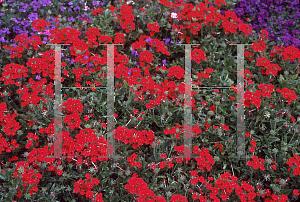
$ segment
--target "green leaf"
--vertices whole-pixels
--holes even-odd
[[[6,180],[6,177],[5,176],[1,174],[0,177],[0,179],[5,180]],[[0,169],[0,171],[1,171],[1,170]]]
[[[293,75],[288,76],[291,78],[288,80],[296,80],[297,76],[298,77],[300,76],[297,74]]]
[[[281,140],[277,137],[271,136],[268,138],[269,142],[270,143],[276,142]]]
[[[225,120],[224,116],[221,116],[221,124],[225,124]]]
[[[273,119],[271,121],[270,119],[271,129],[275,130],[275,122]]]
[[[280,83],[284,82],[284,78],[281,74],[279,78],[279,83]]]

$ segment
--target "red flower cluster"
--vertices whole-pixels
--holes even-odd
[[[16,113],[12,113],[11,115],[9,114],[8,113],[5,117],[5,124],[3,126],[3,131],[6,136],[14,136],[16,133],[21,127],[19,123],[14,119],[18,116],[17,115]],[[10,151],[11,151],[11,148],[6,148]]]
[[[45,31],[45,26],[50,26],[50,22],[49,24],[46,20],[40,19],[38,19],[34,21],[33,22],[31,25],[36,31]]]
[[[223,27],[225,31],[225,35],[226,34],[230,33],[228,32],[235,33],[237,32],[237,28],[239,28],[240,31],[245,32],[243,33],[247,36],[250,34],[252,34],[252,27],[248,25],[243,23],[236,15],[233,11],[229,10],[227,11],[225,11],[225,15],[223,18],[223,15],[220,15],[223,22],[221,26],[222,29]]]
[[[176,126],[171,128],[170,131],[167,127],[164,131],[164,134],[168,135],[172,135],[176,134],[176,139],[180,139],[180,133],[183,133],[184,131],[184,129],[180,129],[181,126],[178,124],[176,124]],[[195,138],[197,133],[198,134],[202,133],[202,131],[199,127],[198,125],[194,125],[192,129],[192,133],[194,133],[195,134]]]
[[[37,184],[40,182],[40,179],[42,176],[37,170],[29,168],[29,164],[24,162],[25,161],[19,161],[21,162],[17,162],[16,165],[17,166],[14,172],[13,177],[18,178],[22,178],[22,187],[23,185],[26,192],[26,187],[30,185],[33,185],[29,191],[28,191],[30,195],[37,192],[38,190]],[[18,193],[18,197],[21,198],[21,193]]]
[[[256,140],[255,142],[252,138],[251,143],[252,147],[248,150],[252,153],[255,153],[256,144]]]
[[[245,100],[244,105],[245,103],[245,107],[249,107],[251,103],[252,104],[254,105],[258,108],[259,108],[261,103],[261,99],[259,98],[260,96],[260,91],[258,90],[254,93],[250,91],[246,91],[244,98]]]
[[[247,83],[245,80],[244,85],[248,85],[247,84],[248,81],[248,84],[253,84],[253,80],[252,82],[251,78],[254,77],[252,73],[251,74],[250,70],[244,70],[242,71],[237,74],[242,75],[243,75],[243,76],[247,81]]]
[[[90,43],[89,47],[92,48],[95,46],[99,46],[99,43],[97,41],[97,36],[101,36],[100,31],[99,33],[99,28],[91,28],[91,27],[86,31],[86,35],[88,35],[84,38],[88,39],[87,42],[89,45]]]
[[[168,48],[165,46],[165,42],[163,42],[157,39],[151,39],[151,41],[150,42],[146,42],[150,45],[152,46],[150,47],[156,47],[156,52],[158,53],[160,52],[166,55],[170,56],[170,52],[168,52]]]
[[[289,104],[293,101],[291,100],[296,100],[298,98],[295,93],[295,91],[285,88],[281,89],[283,90],[277,89],[276,91],[282,94],[284,98],[288,100],[288,104]]]
[[[253,61],[253,58],[248,57],[250,56],[254,56],[254,54],[250,52],[245,50],[244,53],[245,58],[251,60],[249,61]]]
[[[62,111],[68,111],[66,112],[71,113],[70,115],[66,115],[66,117],[62,120],[66,123],[67,123],[70,129],[75,129],[76,127],[79,128],[81,122],[79,112],[83,112],[82,109],[83,109],[83,105],[82,105],[80,100],[76,100],[71,98],[68,98],[66,102],[62,103],[64,104],[62,105],[66,107],[62,109],[64,110]],[[74,122],[72,125],[71,121],[73,118]]]
[[[140,59],[139,57],[140,61],[140,66],[143,67],[145,66],[145,63],[141,61],[145,61],[147,63],[151,63],[154,59],[152,53],[146,50],[144,51],[140,54]]]
[[[159,26],[157,22],[153,22],[155,23],[151,23],[147,24],[148,29],[151,31],[150,34],[150,36],[154,36],[155,31],[156,32],[159,32]]]
[[[28,133],[27,137],[28,139],[28,140],[25,146],[26,149],[31,149],[29,148],[33,145],[33,141],[37,140],[40,138],[38,136],[32,133]],[[35,144],[38,145],[38,142]]]
[[[298,49],[293,46],[289,46],[289,47],[284,48],[283,52],[281,54],[283,60],[286,61],[289,57],[291,61],[291,62],[295,62],[294,61],[297,57],[299,62],[300,62],[300,53],[299,49]]]
[[[36,51],[38,50],[39,46],[43,44],[41,38],[35,35],[34,35],[30,37],[24,35],[20,35],[25,38],[20,38],[18,34],[15,39],[16,43],[17,41],[21,42],[17,45],[24,48],[29,49],[30,45],[33,46]]]
[[[222,147],[223,148],[222,144],[221,144],[217,142],[216,141],[215,146],[219,146],[217,147],[219,148],[222,153],[223,151]]]
[[[265,41],[262,39],[263,40],[258,39],[256,40],[260,43],[254,43],[250,46],[254,51],[259,52],[264,52],[267,46]]]
[[[102,161],[109,159],[103,157],[108,155],[107,154],[107,142],[103,136],[102,136],[98,138],[97,133],[96,135],[95,131],[90,128],[86,128],[85,130],[80,130],[79,135],[78,133],[75,137],[76,139],[74,140],[70,137],[68,132],[63,132],[63,139],[67,140],[63,142],[63,154],[64,152],[68,154],[68,156],[79,156],[79,157],[76,163],[81,166],[82,162],[83,162],[89,165],[91,162]],[[87,158],[84,160],[81,158],[83,157]],[[88,162],[88,159],[90,159],[90,162]]]
[[[262,90],[260,92],[260,93],[262,97],[269,97],[270,99],[271,95],[272,97],[271,92],[274,92],[274,88],[275,88],[273,85],[269,84],[261,84],[257,87]]]
[[[196,49],[195,47],[195,49],[191,51],[191,60],[195,60],[196,63],[200,63],[202,61],[206,60],[206,54],[200,49]]]
[[[135,166],[139,168],[143,167],[141,166],[143,165],[139,162],[135,162],[134,160],[138,157],[136,154],[137,153],[134,153],[130,156],[132,157],[128,156],[130,157],[127,157],[127,161],[129,162],[129,165]]]
[[[73,69],[73,73],[74,73],[76,77],[76,81],[80,81],[83,73],[83,69],[81,68],[77,68],[79,69]]]
[[[254,161],[247,161],[247,165],[252,166],[256,171],[259,167],[261,170],[265,170],[264,164],[261,163],[264,163],[264,159],[258,158],[257,156],[253,156],[252,159]]]
[[[187,198],[185,196],[179,195],[173,195],[170,200],[170,202],[188,202]]]
[[[54,93],[53,92],[52,88],[53,84],[49,84],[44,90],[44,84],[48,83],[47,82],[46,79],[41,79],[40,81],[36,82],[31,78],[29,78],[28,87],[25,87],[23,84],[23,89],[19,89],[17,92],[18,94],[22,94],[21,100],[25,102],[21,102],[21,106],[25,106],[31,104],[31,103],[36,106],[38,106],[40,101],[43,100],[45,103],[46,101],[43,97],[43,96],[40,97],[38,96],[40,92],[43,92],[44,95],[50,95],[54,96],[54,95],[50,93]],[[33,91],[32,93],[28,93],[30,87]]]
[[[128,144],[128,143],[132,144],[133,148],[136,149],[140,146],[144,144],[151,144],[154,142],[155,136],[152,130],[148,131],[144,130],[143,131],[139,131],[132,129],[131,130],[125,127],[118,127],[115,131],[115,133],[114,138],[118,140],[124,142],[122,143]]]
[[[92,12],[93,15],[97,16],[98,14],[101,15],[102,15],[102,11],[105,9],[101,8],[94,8]]]
[[[24,47],[25,49],[29,49],[30,45],[33,46],[36,51],[38,50],[39,46],[43,44],[41,38],[35,35],[34,35],[30,37],[27,36],[27,35],[21,34],[23,35],[17,35],[15,39],[16,43],[18,41],[20,42],[17,47],[21,47],[24,51]],[[7,48],[10,49],[12,48]]]
[[[220,7],[222,4],[225,5],[226,5],[226,4],[225,0],[215,0],[214,2],[216,5]]]
[[[292,157],[288,160],[290,161],[285,162],[290,166],[288,167],[294,167],[293,170],[293,175],[300,175],[300,156],[294,155],[294,157]],[[290,171],[290,168],[287,170]]]
[[[133,11],[132,7],[129,5],[123,4],[123,6],[121,8],[121,13],[122,17],[118,19],[122,22],[120,24],[123,29],[125,29],[125,32],[128,33],[130,32],[129,26],[131,29],[131,30],[135,30],[135,24],[133,22],[134,18]]]
[[[11,64],[6,65],[3,70],[2,77],[1,76],[0,81],[4,81],[5,85],[14,84],[15,84],[15,81],[13,80],[28,76],[26,72],[28,72],[28,70],[25,66],[13,63],[9,63]]]
[[[215,162],[212,157],[209,153],[209,150],[203,147],[202,148],[201,152],[200,149],[198,146],[194,146],[194,147],[193,153],[198,155],[200,150],[200,157],[196,157],[195,159],[197,162],[198,167],[199,165],[199,169],[203,172],[204,172],[204,168],[205,168],[209,171],[213,168],[210,166],[215,164]]]
[[[138,197],[137,202],[164,202],[166,201],[165,198],[158,196],[155,197],[154,192],[150,190],[147,184],[142,178],[138,178],[138,175],[134,173],[131,179],[127,180],[128,184],[126,184],[124,188],[128,190],[129,192],[129,193],[138,195]]]
[[[114,39],[114,43],[117,44],[124,44],[125,42],[125,34],[121,33],[116,33],[116,35]]]
[[[274,56],[279,55],[280,50],[282,52],[284,49],[284,47],[278,47],[276,46],[272,48],[270,56],[272,57],[276,57]]]
[[[180,79],[184,77],[185,71],[186,70],[184,70],[179,66],[174,66],[170,68],[167,76],[171,77],[172,76],[177,77],[175,78]]]
[[[31,73],[33,74],[42,73],[43,77],[47,77],[48,76],[52,79],[54,79],[55,71],[55,51],[53,50],[48,50],[40,55],[40,57],[34,58],[30,58],[26,64],[27,65],[30,67],[31,67]],[[62,62],[60,66],[64,67],[68,65],[64,62]]]
[[[87,179],[83,181],[82,179],[79,180],[74,183],[74,193],[80,193],[81,195],[85,195],[86,197],[90,199],[94,196],[94,192],[90,190],[92,190],[94,185],[97,185],[101,182],[96,178],[91,178],[91,175],[87,173],[85,176],[86,178]]]
[[[272,64],[269,60],[264,57],[261,57],[256,59],[257,63],[256,62],[257,66],[262,66],[262,74],[266,74],[268,75],[272,74],[273,76],[277,76],[277,72],[282,70],[281,69],[277,64]],[[264,67],[268,68],[267,69],[265,72]]]
[[[82,41],[78,38],[81,34],[81,32],[76,29],[70,28],[64,28],[63,30],[56,28],[53,29],[49,31],[51,35],[49,38],[53,44],[55,43],[60,44],[60,43],[67,44],[71,44],[75,43],[79,41]]]

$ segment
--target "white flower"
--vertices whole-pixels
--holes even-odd
[[[268,112],[266,112],[264,116],[266,117],[264,118],[270,118],[270,113]]]
[[[88,6],[87,7],[85,2],[85,9],[84,10],[86,11],[90,9]]]
[[[172,12],[171,14],[171,18],[177,18],[177,13]]]

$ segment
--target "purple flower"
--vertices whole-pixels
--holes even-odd
[[[37,80],[40,80],[41,78],[38,74],[36,77]]]
[[[64,12],[66,8],[66,7],[61,6],[61,11]]]
[[[150,41],[151,43],[151,38],[150,37],[145,40],[145,41],[149,43]]]
[[[31,13],[30,15],[29,13],[28,19],[32,21],[39,19],[38,18],[38,14],[36,13]]]
[[[8,28],[5,28],[4,31],[5,32],[8,34],[10,34],[11,33]]]
[[[170,42],[170,38],[165,39],[167,38],[162,39],[165,41],[165,45],[166,45]]]
[[[46,44],[47,42],[47,38],[46,36],[43,40],[43,43]]]
[[[134,56],[138,56],[139,55],[137,51],[133,50],[132,51],[132,55]]]
[[[72,5],[73,3],[74,2],[69,2],[68,5]]]
[[[77,6],[73,9],[76,10],[80,10],[80,8],[81,7]]]
[[[166,60],[162,60],[162,61],[164,65],[165,67],[166,65]]]
[[[101,4],[97,1],[93,1],[93,6],[99,6]]]
[[[103,6],[107,3],[101,2],[100,5]]]
[[[68,21],[76,22],[75,21],[73,17],[72,15],[69,19],[68,17]]]
[[[72,64],[76,61],[74,59],[71,59],[71,64]]]

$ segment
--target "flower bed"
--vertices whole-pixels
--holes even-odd
[[[21,24],[27,34],[11,32],[6,39],[2,39],[1,72],[0,82],[1,90],[0,115],[1,135],[0,159],[1,164],[0,181],[1,186],[0,199],[9,201],[202,201],[296,201],[299,188],[299,117],[300,111],[298,95],[300,50],[292,46],[281,47],[269,38],[269,34],[266,30],[256,33],[249,25],[245,24],[231,11],[219,11],[225,1],[189,3],[177,1],[173,2],[161,1],[130,2],[114,1],[114,6],[94,1],[80,2],[31,2],[28,10],[24,10],[31,22]],[[50,44],[70,44],[62,46],[61,54],[62,134],[62,155],[69,158],[49,158],[56,152],[53,140],[56,128],[54,105],[55,82],[55,49]],[[114,46],[114,119],[114,145],[109,145],[107,109],[109,96],[104,90],[108,85],[108,48],[100,44],[123,44]],[[237,158],[237,111],[242,107],[237,99],[241,91],[236,84],[237,75],[244,76],[244,114],[246,158]],[[192,124],[190,128],[185,122],[186,88],[185,47],[177,44],[201,44],[192,47],[190,51],[192,72],[191,110]],[[237,71],[237,47],[229,44],[253,44],[244,46],[244,71]],[[186,130],[191,128],[193,158],[187,157]],[[2,4],[4,13],[16,5],[9,1]],[[107,158],[112,147],[119,159]],[[10,16],[3,15],[3,23],[7,28]],[[96,88],[83,89],[83,85]],[[16,2],[25,7],[26,2]]]

